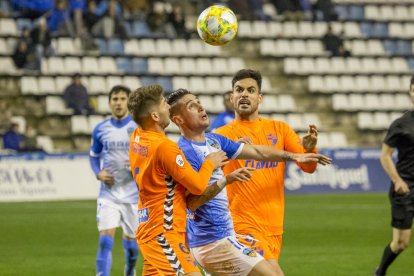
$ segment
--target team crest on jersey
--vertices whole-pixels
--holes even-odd
[[[139,135],[138,137],[137,135],[134,139],[135,144],[136,143],[139,143],[140,139]]]
[[[184,165],[184,161],[183,158],[179,153],[176,157],[176,164],[181,167],[185,166]]]
[[[127,132],[130,137],[134,131],[134,128],[132,127],[128,128],[127,127]]]
[[[148,208],[142,208],[144,209],[139,209],[138,212],[138,220],[139,224],[145,222],[147,222],[149,217]]]
[[[276,135],[276,134],[269,133],[268,135],[267,133],[267,140],[272,141],[272,146],[276,145],[276,144],[278,140],[277,136]]]
[[[243,250],[243,254],[244,254],[251,257],[256,257],[257,255],[257,253],[253,250],[249,248],[244,248]]]
[[[220,147],[216,140],[210,139],[212,140],[208,140],[209,146],[214,147],[212,148],[220,149]]]

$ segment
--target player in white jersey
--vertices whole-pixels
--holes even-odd
[[[234,230],[232,218],[229,211],[227,194],[224,187],[232,182],[248,180],[251,175],[247,168],[240,168],[225,176],[221,168],[217,168],[210,177],[209,186],[202,195],[187,195],[187,236],[191,252],[196,260],[207,272],[213,275],[236,275],[240,276],[253,275],[282,275],[273,270],[271,265],[257,252],[238,242]],[[211,153],[222,150],[226,153],[229,159],[251,159],[262,161],[264,166],[268,167],[277,166],[278,162],[293,161],[302,163],[317,162],[324,164],[330,163],[330,159],[322,155],[313,153],[303,154],[290,153],[270,146],[236,143],[218,134],[205,132],[210,122],[206,112],[196,96],[184,89],[179,89],[170,94],[168,99],[171,120],[179,126],[182,136],[178,143],[186,158],[195,170],[199,170],[206,156]],[[234,185],[244,185],[242,182]]]
[[[97,202],[97,224],[100,236],[98,250],[96,260],[96,275],[105,276],[109,276],[112,262],[112,249],[116,228],[121,227],[123,231],[123,245],[126,259],[125,276],[132,276],[135,272],[135,266],[139,252],[135,237],[135,232],[138,226],[137,201],[138,203],[138,188],[133,179],[129,164],[129,154],[128,156],[130,136],[137,126],[128,112],[127,105],[130,89],[124,86],[119,85],[113,87],[109,94],[109,105],[111,110],[112,116],[97,125],[93,131],[90,152],[90,162],[92,169],[96,176],[101,182],[100,190]]]

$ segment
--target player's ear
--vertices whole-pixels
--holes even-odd
[[[158,113],[159,112],[153,111],[149,113],[151,114],[150,115],[151,119],[157,122],[160,120],[160,117]]]
[[[229,99],[232,104],[234,104],[234,95],[233,97],[234,93],[231,93]]]
[[[263,96],[262,92],[259,92],[259,103],[262,103],[263,101]]]
[[[181,116],[179,115],[174,115],[171,117],[171,121],[178,126],[182,125],[183,124],[183,120]]]

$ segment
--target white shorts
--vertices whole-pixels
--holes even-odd
[[[191,252],[196,260],[209,275],[248,275],[256,264],[265,259],[255,251],[238,242],[237,238],[234,236],[230,236],[209,244],[198,247],[191,248]]]
[[[125,203],[116,203],[106,200],[98,199],[97,206],[97,225],[99,231],[121,227],[125,235],[134,239],[135,233],[138,227],[138,215],[137,204]]]

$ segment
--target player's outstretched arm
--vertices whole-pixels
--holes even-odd
[[[187,208],[194,211],[201,206],[213,198],[229,184],[237,181],[242,182],[251,178],[251,171],[255,169],[249,168],[239,168],[211,185],[207,187],[207,188],[202,195],[197,195],[189,194],[187,197]]]
[[[251,145],[245,144],[242,151],[236,159],[253,159],[259,161],[274,161],[278,162],[293,161],[300,163],[310,163],[315,162],[319,163],[323,165],[330,164],[332,160],[328,157],[320,154],[312,153],[293,153],[277,149],[273,147],[261,145]]]

